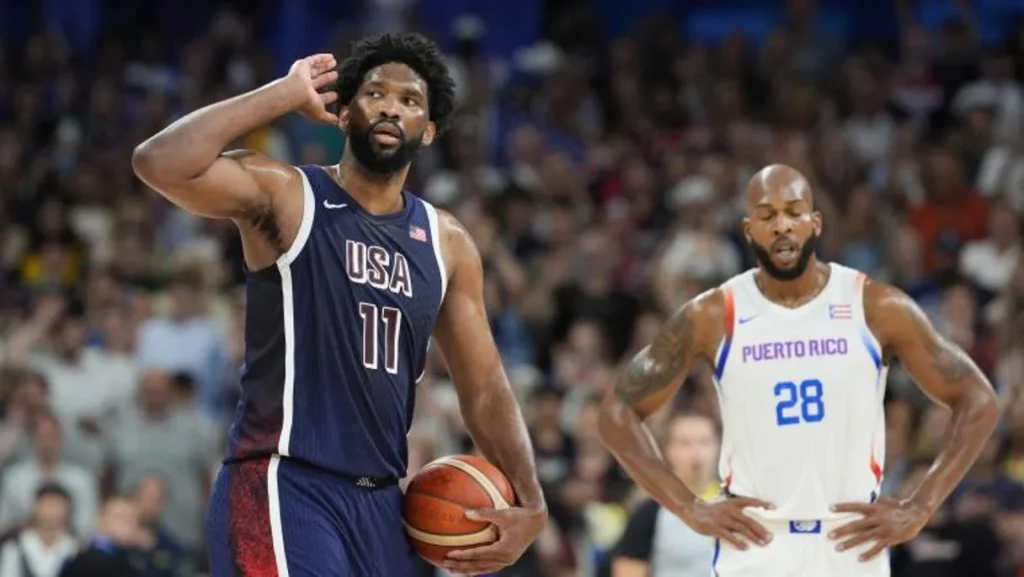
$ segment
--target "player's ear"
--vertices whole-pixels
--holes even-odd
[[[338,125],[341,130],[347,133],[349,128],[350,116],[349,108],[346,106],[342,106],[339,108],[338,115],[339,121]]]
[[[430,146],[435,139],[437,135],[437,127],[436,123],[432,122],[428,122],[423,134],[422,140],[423,146]]]
[[[812,225],[816,236],[820,236],[822,231],[823,220],[820,212],[815,210],[812,214]]]
[[[752,237],[750,231],[750,221],[749,217],[743,217],[741,224],[741,230],[744,237],[747,243],[752,243]]]

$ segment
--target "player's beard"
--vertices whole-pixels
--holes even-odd
[[[402,141],[397,149],[383,151],[375,146],[373,139],[373,128],[384,120],[361,127],[350,125],[349,138],[351,151],[358,163],[372,173],[386,177],[391,176],[403,169],[413,161],[422,146],[422,135],[416,138],[407,138],[403,132]]]
[[[748,243],[760,267],[772,278],[785,281],[794,280],[800,277],[807,268],[811,257],[815,254],[819,234],[812,234],[802,245],[798,259],[794,266],[790,268],[779,268],[771,259],[771,251],[759,245],[751,239]]]

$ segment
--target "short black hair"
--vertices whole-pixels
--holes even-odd
[[[185,371],[180,371],[172,374],[171,377],[172,382],[176,390],[180,394],[191,394],[195,388],[195,378],[192,373]]]
[[[53,482],[47,482],[40,485],[37,489],[35,495],[36,500],[51,496],[55,496],[60,497],[70,503],[71,499],[70,493],[60,484]]]
[[[449,127],[455,107],[455,83],[450,74],[442,51],[436,43],[417,33],[397,34],[385,34],[364,38],[353,45],[351,55],[342,62],[339,68],[338,93],[340,105],[346,106],[351,103],[368,73],[375,68],[388,63],[400,63],[406,65],[423,78],[427,85],[430,120],[437,126],[439,136]]]

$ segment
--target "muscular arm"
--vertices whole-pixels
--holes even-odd
[[[919,307],[903,292],[885,284],[869,283],[865,288],[865,310],[868,324],[887,353],[897,357],[923,392],[952,411],[951,432],[930,470],[909,499],[930,513],[935,511],[959,483],[974,462],[994,430],[998,417],[997,398],[991,385],[983,374],[961,349],[938,334]]]
[[[444,357],[458,393],[462,415],[470,435],[486,458],[497,465],[510,479],[522,508],[547,511],[536,473],[533,451],[525,424],[503,368],[499,354],[491,333],[483,301],[483,274],[480,256],[468,234],[450,215],[441,214],[439,220],[444,236],[446,266],[451,272],[446,294],[435,329],[434,338]]]
[[[267,157],[248,151],[237,151],[224,154],[224,149],[239,138],[281,116],[293,111],[302,101],[303,92],[297,88],[292,80],[282,79],[245,94],[204,107],[180,119],[141,144],[135,150],[131,161],[138,177],[178,206],[196,214],[213,218],[252,219],[271,206],[275,191],[287,189],[295,171]]]
[[[720,337],[723,304],[721,292],[711,291],[697,297],[680,308],[665,324],[651,345],[642,350],[631,362],[613,390],[602,402],[599,419],[599,432],[606,445],[634,480],[653,498],[665,507],[685,519],[689,507],[696,501],[696,497],[664,462],[644,420],[673,397],[696,359],[710,357],[716,340]]]

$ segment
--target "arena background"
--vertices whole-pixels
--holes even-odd
[[[595,400],[613,384],[618,367],[650,339],[667,310],[753,264],[737,233],[745,179],[766,162],[788,162],[812,178],[825,223],[821,255],[900,286],[916,298],[942,332],[966,349],[996,385],[1004,408],[999,432],[935,524],[892,556],[895,576],[1024,576],[1024,273],[1020,229],[1024,204],[1024,20],[1021,0],[859,0],[849,2],[704,0],[272,0],[224,1],[0,0],[0,347],[4,356],[0,378],[0,577],[23,577],[19,554],[60,560],[100,534],[121,544],[141,576],[203,575],[202,511],[236,398],[243,318],[239,245],[233,225],[196,219],[172,207],[133,177],[129,158],[136,143],[198,106],[250,89],[283,73],[295,58],[327,49],[343,56],[351,39],[375,31],[419,30],[440,40],[457,77],[461,111],[451,133],[417,160],[409,187],[456,214],[473,233],[487,264],[486,294],[494,333],[528,417],[552,514],[548,530],[509,575],[552,577],[607,575],[630,512],[643,500],[602,447],[595,431]],[[886,493],[897,494],[936,454],[949,414],[931,405],[896,367],[888,382]],[[435,456],[470,450],[443,365],[434,358],[421,389],[411,455],[412,469]],[[335,163],[344,144],[341,133],[288,116],[237,143],[289,162]],[[717,411],[707,372],[693,373],[672,410]],[[18,546],[43,536],[57,545],[42,552]],[[698,466],[711,458],[683,451]],[[667,412],[653,424],[663,437]]]

